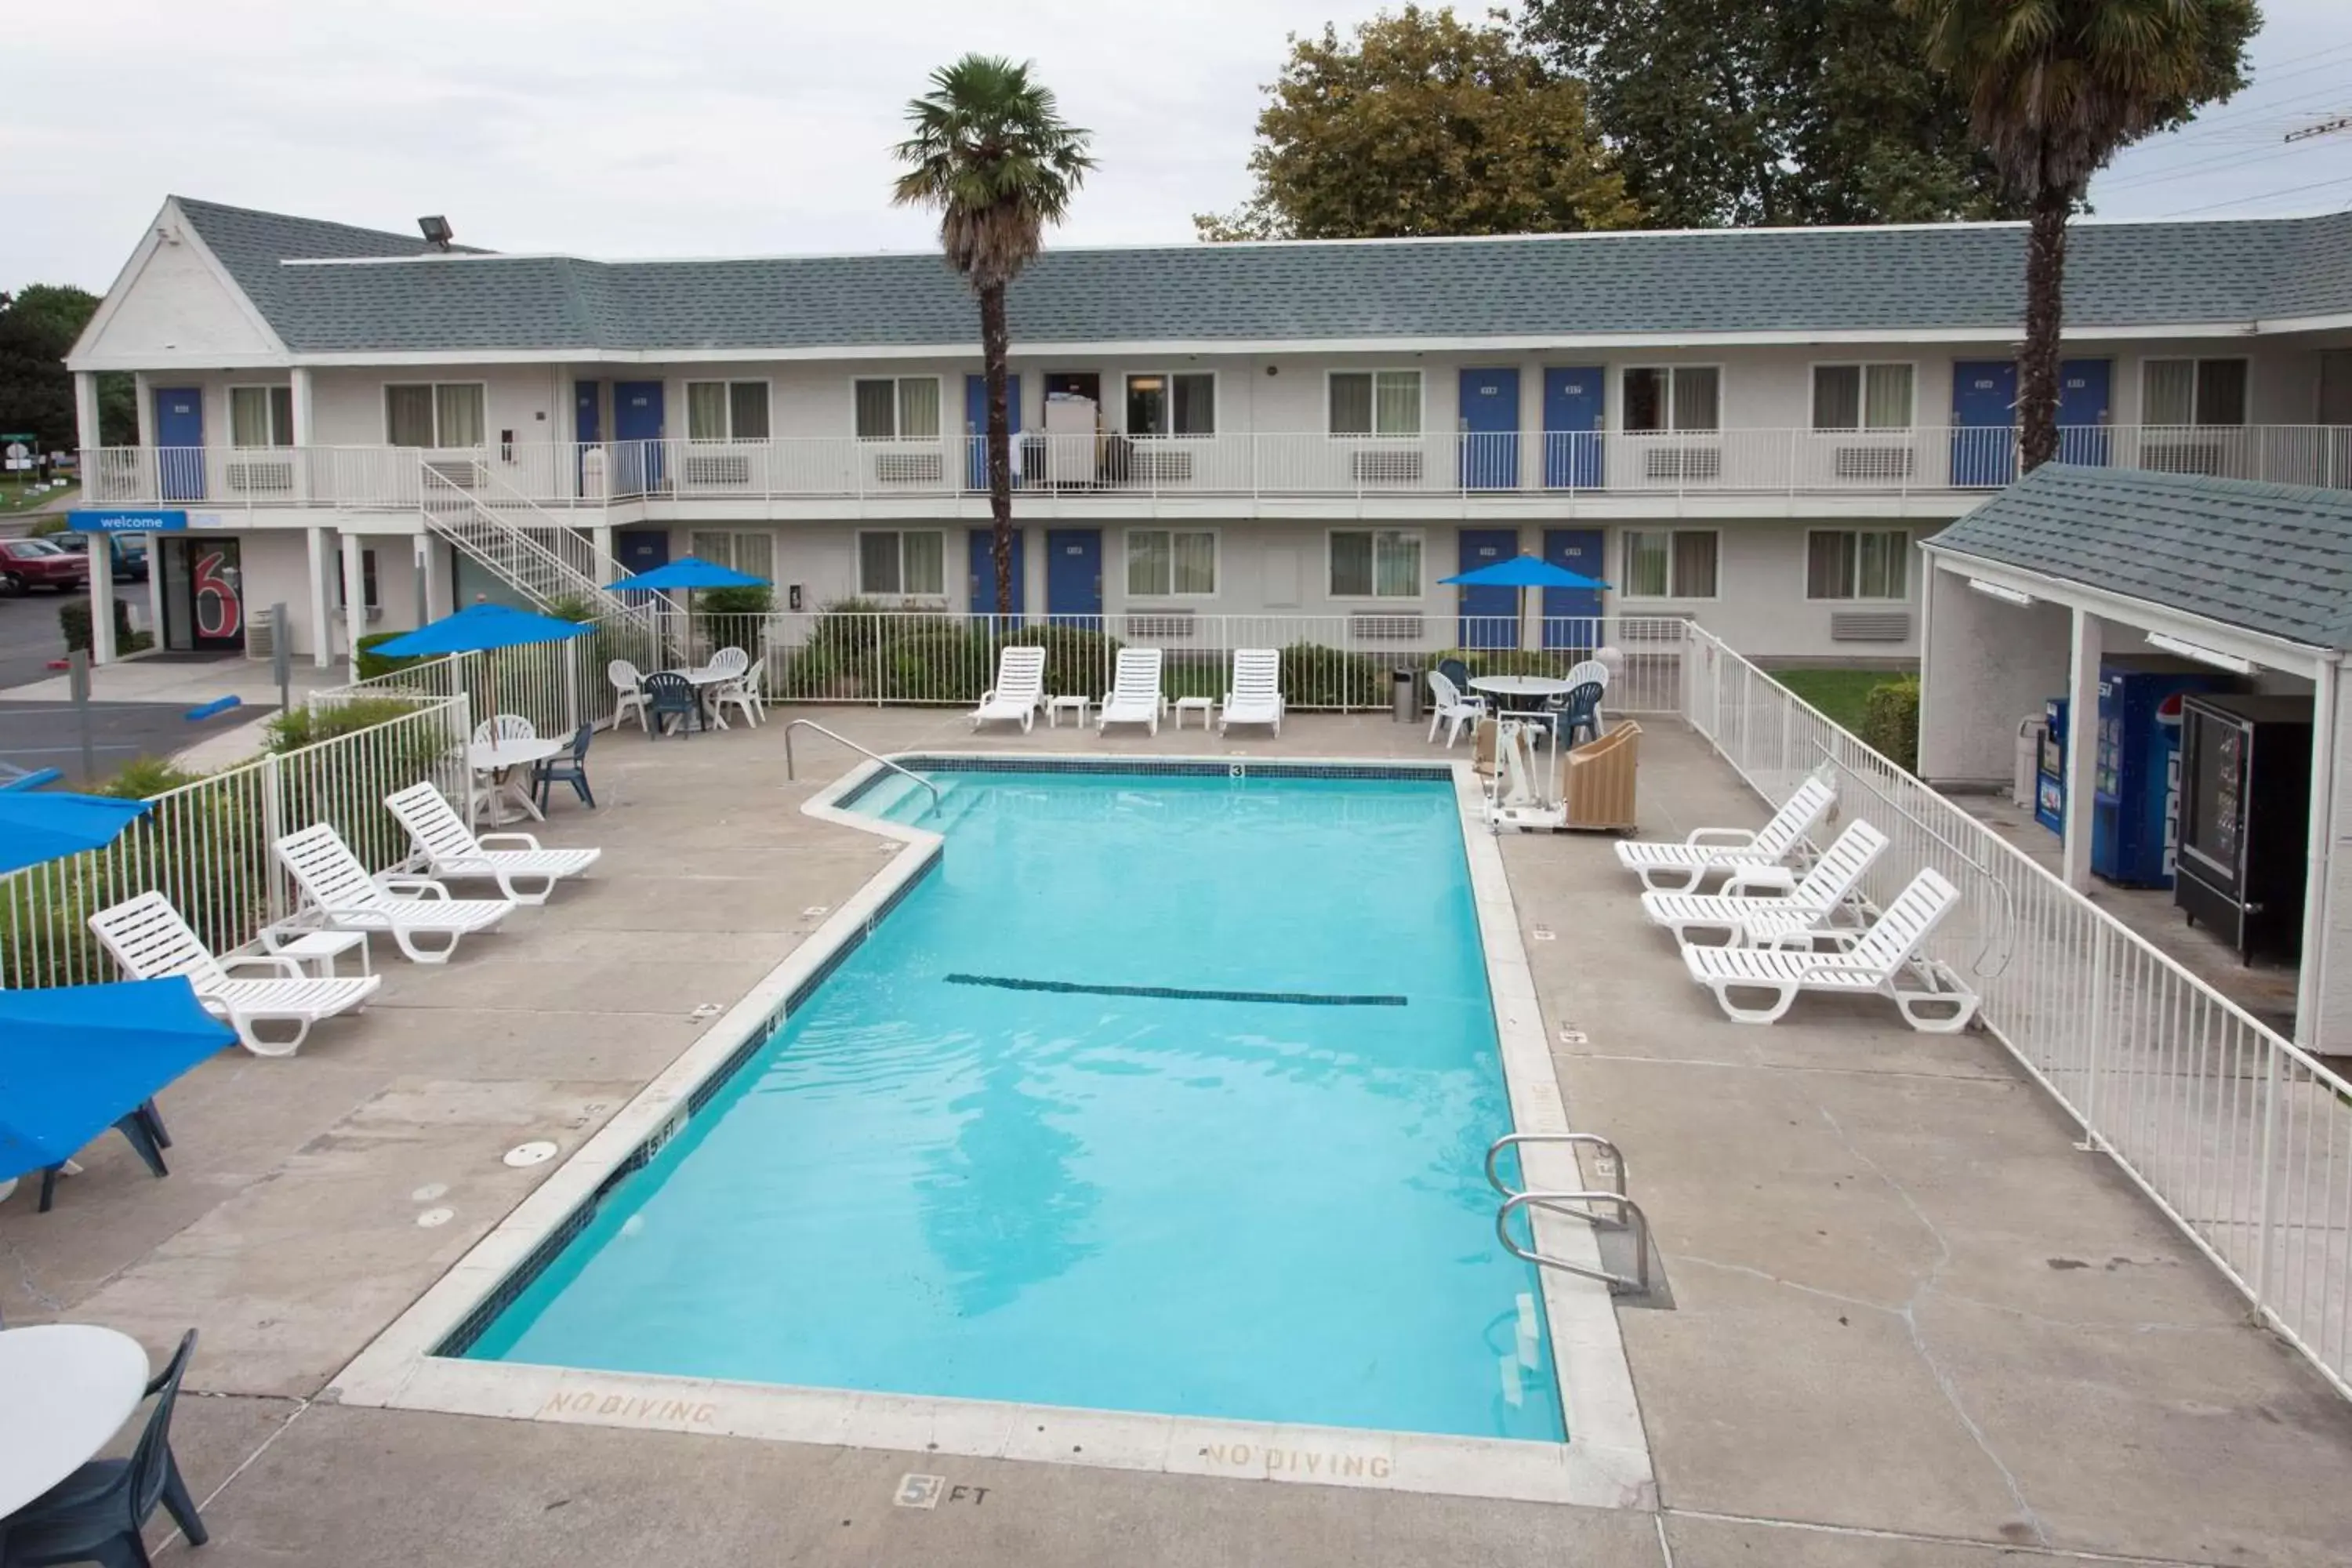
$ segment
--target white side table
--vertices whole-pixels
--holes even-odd
[[[1077,727],[1084,730],[1090,701],[1084,694],[1050,696],[1045,700],[1050,728],[1058,728],[1059,715],[1065,711],[1074,712]]]
[[[359,973],[363,975],[373,973],[366,933],[355,931],[306,931],[296,936],[272,930],[264,932],[264,947],[273,954],[289,957],[307,969],[315,962],[317,967],[311,971],[318,978],[331,978],[337,975],[337,958],[355,948],[359,951]]]
[[[1201,714],[1202,727],[1204,731],[1212,726],[1214,706],[1213,699],[1204,696],[1185,696],[1175,699],[1173,704],[1173,717],[1174,728],[1180,731],[1184,727],[1184,716],[1189,710]]]

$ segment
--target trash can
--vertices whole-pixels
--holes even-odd
[[[1418,723],[1423,716],[1421,705],[1421,683],[1419,672],[1412,668],[1400,667],[1392,670],[1392,716],[1397,722],[1410,724]]]
[[[2016,736],[2011,795],[2012,804],[2030,812],[2035,805],[2041,749],[2047,731],[2043,719],[2040,715],[2020,721]]]

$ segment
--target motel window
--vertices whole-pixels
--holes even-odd
[[[1127,376],[1127,433],[1132,436],[1171,437],[1206,437],[1214,434],[1215,376],[1208,373],[1155,374]]]
[[[766,440],[770,433],[769,384],[764,381],[692,382],[687,383],[688,438],[699,441]]]
[[[392,446],[438,448],[475,448],[486,445],[485,387],[479,383],[422,384],[388,384],[385,389],[387,442]]]
[[[1904,530],[1812,531],[1808,537],[1807,598],[1814,600],[1901,600],[1907,597],[1907,562],[1911,536]]]
[[[373,610],[381,607],[378,587],[377,552],[371,548],[363,548],[361,552],[363,601],[365,609]],[[337,608],[348,609],[348,597],[343,574],[339,569],[335,574]]]
[[[293,443],[293,405],[290,386],[236,386],[230,389],[231,444],[238,447],[290,447]]]
[[[898,378],[861,378],[855,383],[856,435],[863,440],[932,440],[940,436],[940,383],[937,377],[902,377]]]
[[[1216,533],[1212,531],[1134,530],[1126,534],[1127,591],[1133,597],[1209,596],[1216,592]]]
[[[1711,530],[1626,530],[1622,533],[1620,589],[1627,599],[1712,599],[1717,595],[1718,534]]]
[[[1622,404],[1625,431],[1635,433],[1682,432],[1708,432],[1720,429],[1720,370],[1716,366],[1632,367],[1623,373]]]
[[[1409,437],[1420,435],[1422,427],[1422,375],[1418,370],[1333,373],[1328,379],[1328,428],[1333,436],[1356,437]]]
[[[1908,430],[1913,419],[1914,370],[1909,363],[1819,365],[1814,368],[1812,428],[1822,431]]]
[[[942,598],[945,593],[945,533],[940,531],[873,531],[859,534],[859,591],[861,595]]]
[[[1422,594],[1423,537],[1417,532],[1404,531],[1339,530],[1329,536],[1329,595],[1336,598],[1418,598]]]
[[[2150,426],[2235,426],[2246,424],[2248,362],[2242,358],[2215,359],[2151,359],[2143,367],[2143,424]]]
[[[688,551],[694,557],[772,582],[774,575],[774,533],[764,531],[741,531],[695,530],[688,536]]]

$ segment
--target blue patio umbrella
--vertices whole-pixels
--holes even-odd
[[[110,1126],[120,1127],[159,1176],[164,1173],[159,1153],[160,1126],[144,1109],[153,1095],[206,1058],[236,1041],[234,1031],[205,1012],[186,977],[26,990],[0,990],[0,1182],[34,1171],[53,1171]]]
[[[437,657],[561,641],[592,634],[594,626],[495,604],[478,604],[375,646],[373,651],[386,658]]]
[[[1442,584],[1469,586],[1511,586],[1518,591],[1518,617],[1524,623],[1525,611],[1524,595],[1528,587],[1601,590],[1610,587],[1609,584],[1525,554],[1440,580]]]
[[[0,790],[0,875],[108,845],[152,805],[150,801],[19,790]]]
[[[644,574],[632,575],[605,585],[610,590],[656,592],[684,592],[686,598],[688,657],[691,657],[694,592],[704,589],[769,586],[769,581],[689,555],[677,559]]]

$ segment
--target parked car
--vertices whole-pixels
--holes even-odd
[[[150,574],[150,560],[147,537],[137,534],[59,534],[47,536],[46,541],[65,551],[82,555],[86,562],[96,542],[101,542],[110,557],[113,581],[120,584],[146,582]]]
[[[0,592],[26,593],[36,586],[51,588],[61,594],[79,591],[87,582],[89,571],[87,558],[82,552],[62,549],[47,539],[0,539]]]

